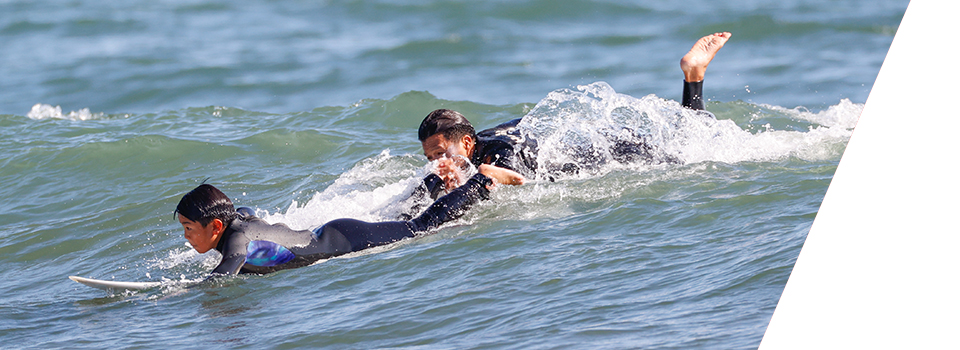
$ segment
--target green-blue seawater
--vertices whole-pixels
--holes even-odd
[[[109,348],[550,349],[752,349],[759,344],[909,1],[788,1],[410,1],[406,0],[256,1],[178,0],[160,1],[0,0],[0,348]],[[341,216],[371,221],[393,220],[409,192],[430,169],[415,134],[422,117],[437,107],[459,110],[481,130],[524,115],[532,131],[553,135],[541,144],[545,160],[579,144],[602,145],[597,130],[641,130],[684,164],[606,164],[593,171],[495,188],[491,198],[429,235],[292,270],[270,274],[222,278],[198,284],[219,261],[218,253],[198,254],[188,246],[172,211],[182,195],[203,181],[216,185],[238,205],[253,207],[266,220],[308,230]],[[708,69],[703,91],[715,120],[684,111],[679,105],[682,77],[678,60],[700,36],[720,31],[734,33]],[[112,294],[70,281],[68,275],[127,281],[163,280],[161,288]]]

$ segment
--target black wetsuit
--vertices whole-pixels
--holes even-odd
[[[537,168],[536,154],[537,150],[537,141],[523,136],[517,126],[523,118],[518,118],[489,129],[478,132],[476,146],[471,162],[476,166],[483,164],[489,164],[513,170],[527,177],[535,175]],[[670,155],[658,154],[654,147],[644,142],[628,142],[618,141],[613,145],[612,154],[615,160],[624,163],[641,161],[675,163],[680,160]],[[696,82],[688,82],[684,81],[682,101],[682,106],[695,110],[705,110],[702,95],[702,81]],[[565,173],[575,172],[585,166],[590,166],[591,159],[589,155],[584,155],[579,164],[569,164],[557,165],[557,169],[544,169],[550,173],[560,172]]]
[[[370,223],[353,219],[339,219],[331,221],[313,231],[292,229],[282,224],[270,224],[250,214],[249,208],[238,208],[239,217],[231,221],[215,249],[222,254],[222,260],[214,270],[213,274],[266,273],[309,265],[319,260],[390,243],[427,231],[459,217],[471,206],[480,200],[488,198],[488,187],[493,181],[482,174],[476,174],[464,184],[434,202],[423,214],[412,220]]]
[[[515,171],[528,178],[535,178],[538,166],[536,158],[538,147],[537,140],[524,137],[517,126],[523,118],[518,118],[488,129],[478,132],[475,150],[470,160],[477,168],[482,164],[489,164]],[[611,154],[616,161],[623,163],[642,162],[681,163],[676,157],[662,153],[646,142],[626,142],[615,139]],[[421,210],[426,196],[435,199],[444,188],[442,179],[437,174],[431,174],[424,178],[423,183],[415,189],[411,196],[414,204],[398,216],[402,220],[407,220]],[[695,110],[705,110],[702,95],[702,82],[683,82],[682,106]],[[554,164],[552,169],[544,169],[548,174],[563,173],[577,173],[583,168],[597,165],[597,160],[591,158],[590,152],[584,151],[579,163]],[[547,176],[552,182],[553,176]]]
[[[705,110],[702,94],[703,81],[702,80],[698,82],[688,82],[684,81],[683,92],[681,103],[683,106],[695,110]]]
[[[478,132],[477,137],[476,149],[471,160],[474,165],[489,164],[515,171],[529,178],[537,172],[537,141],[522,136],[517,126],[522,118],[518,118],[488,129]],[[656,161],[668,163],[680,163],[679,159],[669,155],[657,154],[655,148],[644,142],[628,142],[618,141],[613,146],[612,153],[615,160],[624,163],[642,161]],[[684,81],[682,105],[693,110],[703,110],[703,81],[693,82]],[[548,172],[553,173],[557,172],[568,173],[576,172],[584,166],[590,166],[591,160],[589,155],[585,155],[579,164],[569,164],[557,165],[555,169],[544,169]]]

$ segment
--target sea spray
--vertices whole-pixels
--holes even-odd
[[[715,171],[711,163],[769,162],[793,158],[809,161],[819,161],[837,158],[851,134],[863,105],[845,100],[823,111],[814,113],[801,108],[788,109],[776,106],[745,104],[741,102],[707,105],[722,111],[716,116],[708,112],[690,110],[673,101],[650,95],[639,98],[618,93],[605,82],[552,91],[526,115],[518,126],[524,136],[538,141],[537,158],[540,172],[523,187],[503,186],[493,192],[494,204],[480,203],[486,207],[513,207],[515,203],[525,203],[526,208],[516,207],[515,211],[531,216],[569,213],[570,209],[563,204],[564,199],[598,200],[615,197],[630,184],[614,186],[603,178],[612,171],[648,174],[648,182],[695,178],[699,172]],[[369,221],[395,221],[404,210],[430,203],[409,196],[435,165],[418,154],[393,155],[387,148],[376,156],[363,160],[342,174],[326,188],[318,191],[303,203],[292,201],[286,209],[272,213],[262,208],[257,213],[270,223],[282,222],[296,229],[313,229],[330,220],[346,217]],[[653,147],[651,157],[638,162],[624,161],[611,150],[615,144],[625,142],[645,143]],[[564,164],[586,161],[594,165],[586,171],[571,172],[554,171]],[[725,112],[732,105],[741,115]],[[463,220],[475,220],[470,213]]]
[[[596,176],[610,170],[634,163],[651,165],[675,163],[769,161],[791,157],[807,159],[826,159],[836,156],[850,136],[863,106],[846,100],[819,113],[812,113],[801,108],[791,109],[761,105],[782,123],[808,125],[807,129],[794,127],[790,130],[775,130],[768,125],[757,133],[741,127],[732,120],[716,117],[711,113],[686,109],[676,102],[649,95],[639,98],[617,93],[606,83],[598,82],[573,89],[561,89],[550,93],[526,115],[518,126],[524,136],[537,140],[538,176],[555,178],[569,173],[555,169],[563,169],[565,164],[593,164],[592,172],[575,172],[577,176]],[[625,144],[643,145],[645,154],[639,162],[624,161],[624,157],[615,152]],[[756,112],[752,118],[760,118],[760,112]]]

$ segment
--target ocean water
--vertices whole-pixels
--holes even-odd
[[[122,1],[0,1],[0,267],[0,348],[216,348],[621,349],[746,349],[757,348],[908,3],[904,1],[486,1]],[[601,160],[611,137],[642,137],[683,164],[623,164],[611,161],[577,175],[537,176],[521,187],[503,186],[461,218],[428,235],[279,273],[225,278],[198,284],[219,261],[218,253],[198,254],[187,246],[172,212],[180,196],[203,181],[219,186],[238,205],[253,207],[265,219],[305,230],[343,216],[373,221],[394,219],[414,185],[430,170],[414,133],[422,117],[437,107],[461,110],[479,129],[524,116],[523,130],[541,140],[541,162],[565,159],[572,149],[591,148]],[[679,107],[682,76],[677,62],[699,36],[718,31],[734,33],[708,70],[704,90],[712,118]],[[69,275],[108,279],[165,282],[152,290],[111,294],[69,281]]]

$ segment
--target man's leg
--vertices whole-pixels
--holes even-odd
[[[716,33],[702,37],[698,40],[687,54],[683,56],[680,62],[681,68],[684,74],[684,83],[682,105],[689,108],[697,110],[704,110],[704,105],[702,95],[702,85],[706,69],[709,64],[719,50],[732,35],[728,32]]]

